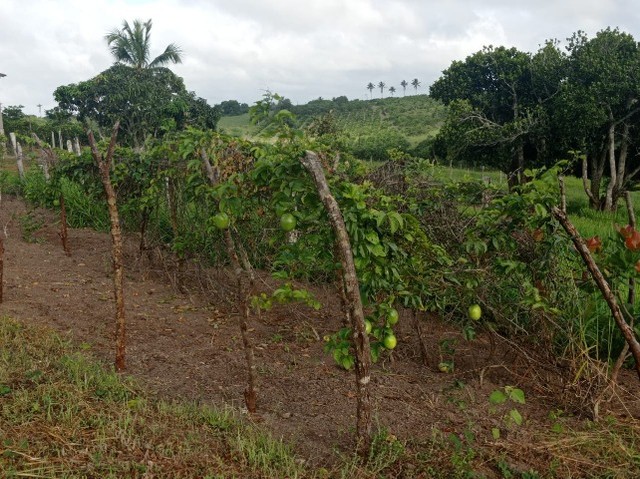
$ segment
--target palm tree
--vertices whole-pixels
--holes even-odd
[[[149,49],[150,45],[150,31],[152,27],[152,20],[143,23],[139,20],[134,20],[133,26],[129,25],[127,21],[123,22],[122,29],[115,29],[107,34],[105,38],[116,61],[133,66],[137,69],[155,68],[163,66],[170,62],[175,63],[181,63],[182,60],[180,47],[172,43],[168,45],[163,53],[150,61]]]
[[[397,89],[393,86],[392,85],[389,89],[389,91],[391,94],[391,96],[394,96],[394,94],[396,90]]]
[[[420,81],[416,78],[412,80],[411,84],[415,89],[417,95],[417,90],[420,85]]]
[[[383,81],[382,81],[380,81],[378,85],[378,88],[380,88],[381,94],[381,99],[383,96],[384,89],[386,85]]]
[[[403,89],[403,96],[407,95],[406,94],[406,88],[409,84],[406,80],[402,80],[400,83]]]
[[[372,83],[370,81],[366,87],[370,92],[370,95],[372,95],[372,92],[375,87],[376,86]]]

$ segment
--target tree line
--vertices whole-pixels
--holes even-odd
[[[607,27],[590,39],[583,31],[574,32],[563,49],[557,40],[546,41],[536,53],[527,53],[514,48],[488,46],[460,61],[454,61],[430,88],[431,96],[449,106],[449,116],[434,145],[437,154],[450,160],[479,162],[496,167],[507,173],[511,187],[527,181],[527,169],[553,164],[561,159],[577,159],[575,172],[583,176],[585,189],[592,207],[602,210],[613,210],[640,170],[640,47],[631,34]]]

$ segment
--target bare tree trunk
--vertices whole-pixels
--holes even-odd
[[[617,326],[622,333],[631,351],[635,361],[635,365],[637,373],[640,379],[640,344],[637,340],[634,332],[625,320],[620,307],[617,303],[615,296],[606,280],[600,271],[583,240],[573,225],[569,220],[566,214],[556,207],[552,207],[552,214],[561,224],[570,237],[581,256],[608,305],[611,311]]]
[[[370,380],[371,359],[369,339],[366,333],[366,327],[356,271],[349,239],[342,214],[336,201],[330,191],[318,157],[314,152],[307,151],[300,161],[310,174],[314,182],[320,198],[328,214],[330,222],[336,238],[344,279],[345,291],[352,323],[352,338],[355,351],[355,369],[357,393],[357,425],[358,451],[361,456],[366,457],[371,447],[372,415],[371,416]]]
[[[591,206],[599,209],[599,197],[598,193],[594,194],[592,189],[594,185],[594,178],[591,179],[591,185],[589,185],[588,172],[588,162],[586,154],[582,159],[582,178],[583,186],[584,190],[588,197],[590,201]]]
[[[76,137],[74,137],[74,150],[77,156],[81,156],[81,149],[79,141],[79,139],[76,135]]]
[[[52,130],[51,133],[51,147],[54,148],[56,147],[55,138],[55,134]]]
[[[61,130],[58,130],[58,144],[60,149],[64,149],[64,147],[62,135]]]
[[[257,409],[257,396],[258,390],[255,357],[251,340],[248,330],[248,325],[250,318],[250,311],[249,297],[254,287],[254,277],[253,270],[245,250],[241,246],[237,246],[233,240],[230,229],[226,229],[223,234],[224,236],[227,254],[232,264],[232,271],[237,285],[240,314],[240,328],[247,369],[247,386],[244,392],[245,404],[249,413],[255,413]],[[215,186],[218,182],[219,174],[212,166],[206,151],[202,148],[201,153],[202,163],[211,186]],[[237,251],[240,250],[240,258]]]
[[[123,371],[125,366],[126,338],[123,279],[124,275],[122,241],[122,237],[116,200],[116,194],[110,179],[110,172],[119,126],[118,120],[112,129],[112,133],[106,156],[99,154],[92,131],[87,132],[94,160],[99,169],[106,196],[110,219],[112,247],[114,290],[116,313],[116,331],[115,335],[116,345],[115,367],[117,371]]]
[[[610,177],[610,181],[607,187],[604,206],[605,211],[613,211],[613,192],[617,182],[617,174],[615,148],[615,125],[611,123],[608,133],[608,146]]]
[[[12,145],[13,150],[15,155],[17,156],[18,152],[17,151],[17,141],[16,136],[14,132],[10,132],[9,135],[10,141]]]
[[[68,138],[66,143],[67,149],[67,151],[70,153],[74,153],[73,148],[72,141],[69,139]]]
[[[566,204],[566,190],[565,185],[564,178],[562,175],[558,175],[558,180],[560,192],[560,208],[565,214],[567,209]]]

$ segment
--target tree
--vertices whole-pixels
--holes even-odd
[[[117,63],[92,79],[82,82],[59,87],[53,92],[61,110],[76,115],[81,122],[92,121],[99,127],[105,129],[109,128],[120,119],[121,143],[140,148],[147,136],[158,137],[171,130],[182,129],[191,126],[207,129],[215,128],[220,115],[218,110],[208,105],[205,99],[196,97],[195,93],[186,91],[182,78],[167,69],[162,67],[139,69]]]
[[[640,48],[632,35],[608,28],[597,33],[591,40],[582,32],[577,32],[569,40],[568,50],[569,54],[567,76],[556,108],[556,121],[575,149],[584,152],[583,171],[584,187],[593,208],[608,211],[614,211],[618,200],[623,195],[633,177],[640,171],[637,161],[640,156],[637,151],[638,122],[640,118]],[[608,171],[610,181],[603,180]],[[636,165],[631,165],[631,160],[636,160]]]
[[[406,94],[406,89],[409,84],[406,80],[402,80],[400,83],[403,89],[403,96],[407,95]]]
[[[369,90],[370,94],[371,96],[372,94],[372,92],[375,87],[375,85],[371,82],[369,82],[366,87]]]
[[[541,75],[533,74],[533,65],[545,66],[542,55],[534,62],[531,55],[513,48],[497,47],[485,47],[484,49],[468,57],[463,61],[455,61],[431,87],[431,96],[450,106],[450,116],[442,132],[450,154],[482,160],[499,168],[508,175],[510,187],[525,182],[524,171],[527,162],[531,163],[536,159],[538,137],[544,129],[546,117],[544,108],[545,102],[559,90],[560,80],[547,72],[549,79],[546,84],[540,80]],[[534,77],[538,79],[540,86],[533,82]]]
[[[420,82],[417,78],[416,78],[412,80],[411,84],[414,88],[417,95],[417,90],[421,83]]]
[[[152,27],[152,20],[143,23],[139,20],[134,20],[132,28],[127,21],[124,21],[121,29],[115,29],[107,34],[105,38],[116,61],[125,64],[132,66],[139,70],[149,68],[156,68],[161,67],[169,63],[181,63],[182,60],[180,47],[172,43],[165,48],[164,52],[150,61],[150,31]]]
[[[380,81],[378,84],[378,88],[380,88],[381,96],[382,99],[384,91],[386,84],[382,81]]]
[[[394,96],[395,91],[396,93],[396,88],[393,86],[392,85],[389,89],[389,91],[391,94],[391,96]]]

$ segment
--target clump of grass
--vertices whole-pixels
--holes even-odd
[[[132,382],[109,371],[80,352],[74,351],[68,341],[46,330],[23,326],[3,317],[0,322],[0,467],[3,477],[99,478],[146,477],[186,478],[267,477],[301,477],[303,472],[289,449],[260,430],[247,424],[233,410],[151,400]]]

